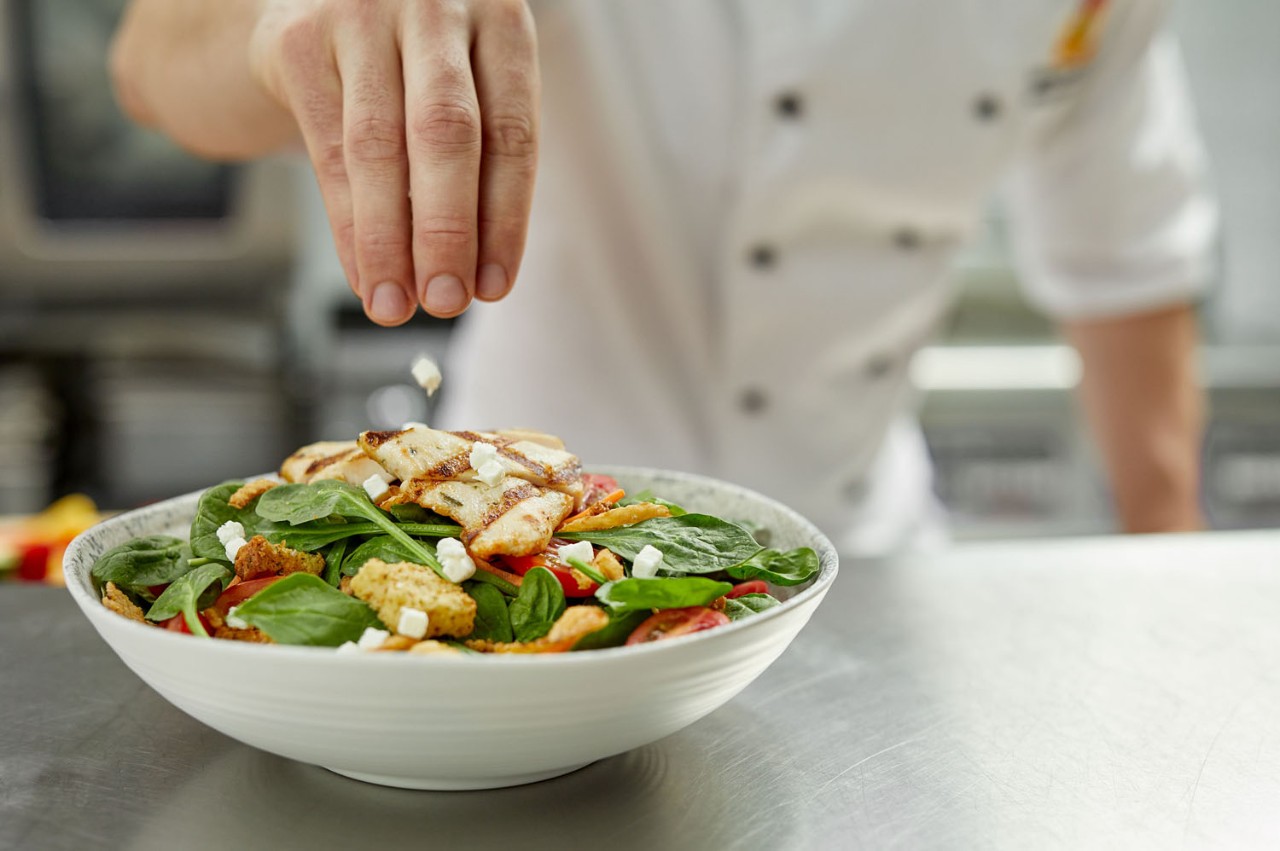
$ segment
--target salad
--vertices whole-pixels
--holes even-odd
[[[106,608],[138,622],[203,638],[332,647],[341,652],[472,653],[540,653],[580,651],[661,640],[721,626],[780,604],[771,588],[803,584],[819,571],[818,555],[810,548],[779,550],[764,546],[762,532],[716,516],[690,512],[649,492],[626,493],[612,477],[582,471],[580,461],[554,436],[529,431],[449,432],[411,423],[402,430],[363,432],[356,441],[311,443],[284,460],[279,478],[224,482],[201,494],[187,541],[162,534],[135,538],[104,553],[92,567],[91,576]]]

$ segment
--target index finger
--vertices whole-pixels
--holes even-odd
[[[478,242],[477,221],[481,143],[480,113],[469,60],[469,25],[463,13],[445,5],[414,4],[419,13],[407,22],[403,48],[407,133],[412,211],[413,255],[419,299],[428,313],[442,317],[454,316],[466,309],[474,294]]]

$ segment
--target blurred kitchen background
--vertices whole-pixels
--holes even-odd
[[[304,165],[288,161],[232,167],[203,164],[123,118],[114,104],[104,66],[108,40],[125,0],[0,0],[0,515],[35,511],[65,492],[85,492],[107,508],[127,507],[270,468],[301,442],[431,417],[426,398],[408,379],[409,360],[424,349],[443,359],[451,323],[420,317],[401,329],[377,329],[365,320],[344,282],[330,279],[295,250],[308,229],[326,226],[300,212],[312,181]],[[1202,306],[1205,375],[1213,410],[1206,446],[1205,505],[1218,529],[1280,525],[1280,100],[1275,95],[1280,59],[1270,34],[1280,31],[1280,4],[1270,0],[1181,3],[1177,17],[1225,217],[1214,291]],[[999,211],[992,210],[987,231],[956,269],[961,294],[944,339],[918,356],[911,371],[922,392],[922,416],[938,470],[938,490],[954,514],[956,536],[1075,534],[1112,529],[1104,487],[1071,398],[1079,363],[1023,301],[1008,257]]]

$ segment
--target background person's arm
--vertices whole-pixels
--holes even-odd
[[[460,314],[474,297],[496,301],[510,290],[523,252],[536,168],[539,79],[532,17],[520,0],[132,0],[113,46],[111,67],[120,102],[131,115],[200,154],[220,158],[251,158],[301,141],[314,165],[344,271],[371,318],[388,326],[408,321],[418,303],[438,317]]]
[[[1084,369],[1080,394],[1107,470],[1121,525],[1127,532],[1158,532],[1195,530],[1204,526],[1198,500],[1204,404],[1196,369],[1197,333],[1195,315],[1189,305],[1119,318],[1063,322],[1064,333],[1080,354]]]

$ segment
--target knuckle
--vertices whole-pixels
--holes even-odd
[[[366,225],[359,230],[356,244],[359,254],[365,258],[390,258],[397,259],[407,255],[409,244],[408,236],[404,228],[388,223]]]
[[[399,166],[405,159],[405,139],[403,123],[393,118],[375,115],[369,115],[354,119],[347,130],[346,147],[347,154],[353,161],[372,166]]]
[[[484,129],[484,143],[486,152],[502,158],[521,160],[531,160],[536,156],[537,144],[537,135],[533,120],[529,116],[516,113],[500,113],[493,116],[486,121]]]
[[[415,216],[414,227],[414,237],[417,242],[435,247],[468,248],[474,245],[476,238],[476,230],[474,222],[468,217],[460,216],[440,215],[420,218]]]
[[[323,53],[325,31],[323,23],[316,14],[296,14],[278,22],[275,37],[278,52],[281,58],[289,64],[304,67],[312,65]]]
[[[313,165],[318,179],[321,184],[346,182],[347,177],[344,148],[341,142],[329,142],[318,145],[314,156]]]
[[[461,101],[435,101],[425,105],[416,113],[411,130],[414,140],[432,150],[442,153],[466,154],[475,152],[481,145],[481,127],[477,109],[473,103]]]

